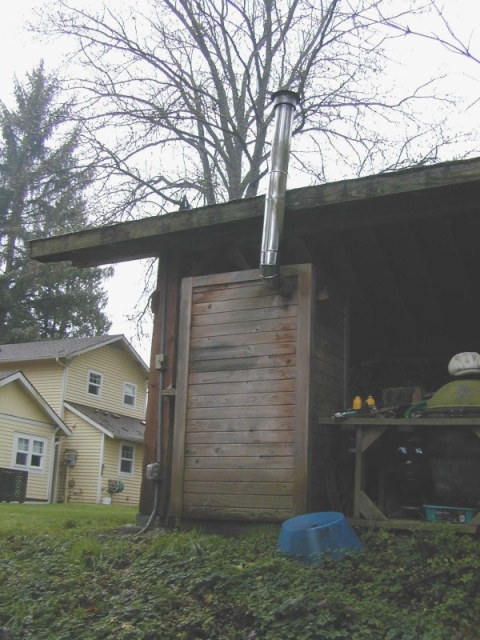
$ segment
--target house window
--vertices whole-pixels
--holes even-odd
[[[45,454],[47,441],[42,438],[35,438],[23,435],[16,435],[14,448],[14,466],[32,471],[42,471],[44,468]]]
[[[129,407],[135,407],[136,400],[136,396],[137,388],[135,384],[127,382],[124,382],[123,393],[123,404]]]
[[[120,450],[120,454],[119,475],[133,475],[134,455],[134,446],[130,445],[122,444]]]
[[[96,372],[92,371],[88,371],[87,386],[87,393],[94,396],[99,397],[101,396],[102,380],[103,377],[101,373]]]

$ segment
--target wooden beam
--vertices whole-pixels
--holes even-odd
[[[414,219],[448,213],[455,214],[469,212],[476,206],[480,192],[480,158],[470,160],[445,163],[432,166],[303,188],[288,191],[286,196],[285,237],[302,235],[312,229],[356,227],[360,225],[385,224],[400,217],[404,219]],[[260,234],[264,207],[264,196],[200,208],[100,227],[54,237],[30,241],[30,258],[43,262],[69,261],[77,265],[100,265],[158,255],[171,240],[178,240],[190,249],[203,240],[211,242],[213,236],[226,231],[234,236],[239,233]]]
[[[387,518],[373,502],[363,491],[358,491],[358,506],[360,514],[368,520],[383,521],[387,520]]]

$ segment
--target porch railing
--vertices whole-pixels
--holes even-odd
[[[18,502],[23,503],[26,498],[27,483],[28,477],[28,472],[23,470],[16,470],[0,467],[0,502]]]

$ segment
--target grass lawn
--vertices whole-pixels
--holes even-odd
[[[359,532],[365,549],[338,562],[325,556],[319,565],[306,566],[277,553],[278,526],[254,527],[239,538],[225,538],[196,531],[188,533],[158,530],[141,535],[126,533],[121,525],[134,522],[136,509],[111,506],[39,505],[0,505],[0,640],[409,640],[477,640],[480,636],[480,541],[468,536],[457,536],[440,524],[438,531],[395,534],[383,531]]]
[[[14,504],[0,503],[0,540],[11,535],[31,535],[60,533],[65,530],[75,529],[77,532],[110,529],[129,523],[134,523],[138,508],[112,505],[83,505],[61,504]]]

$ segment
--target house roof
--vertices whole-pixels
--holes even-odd
[[[65,403],[66,408],[71,410],[85,419],[91,424],[105,433],[110,437],[125,440],[136,442],[143,442],[145,429],[145,422],[139,419],[81,404],[72,402]]]
[[[20,371],[4,371],[0,373],[0,388],[14,382],[18,382],[43,411],[48,415],[56,429],[60,429],[65,435],[71,435],[71,431],[35,388],[24,374]]]
[[[24,343],[0,345],[0,362],[17,362],[37,360],[49,360],[58,358],[67,360],[92,350],[109,344],[120,343],[132,354],[147,374],[149,368],[143,361],[123,335],[105,335],[101,336],[78,338],[70,338]]]

